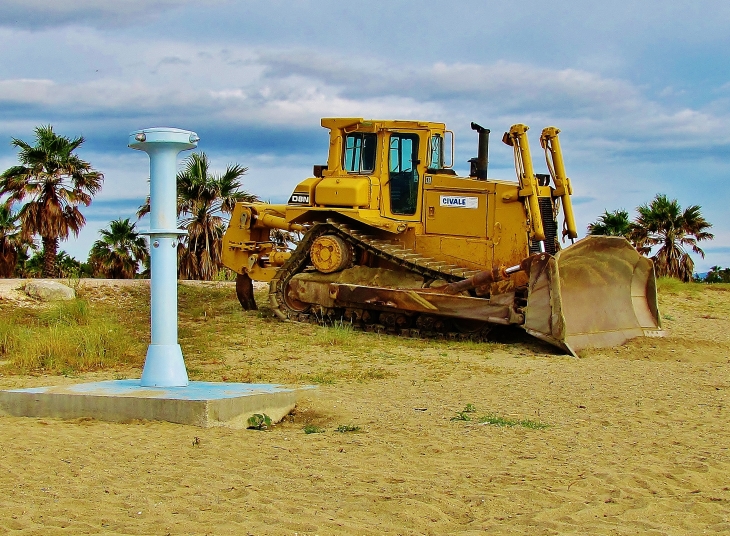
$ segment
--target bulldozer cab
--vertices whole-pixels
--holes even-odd
[[[423,183],[427,170],[444,170],[444,152],[445,128],[444,124],[407,121],[367,121],[357,118],[346,119],[322,119],[322,126],[330,129],[330,149],[328,163],[322,176],[362,182],[365,177],[369,179],[371,194],[367,208],[379,211],[381,217],[401,221],[420,221],[422,211]],[[328,199],[336,204],[344,203],[344,199]]]

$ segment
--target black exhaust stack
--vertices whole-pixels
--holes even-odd
[[[470,159],[471,167],[470,177],[474,177],[478,180],[487,180],[488,158],[489,136],[490,132],[491,131],[473,122],[471,124],[471,129],[478,132],[478,155],[476,159]]]

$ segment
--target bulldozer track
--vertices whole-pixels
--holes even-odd
[[[270,284],[269,301],[275,315],[282,320],[328,325],[340,322],[352,325],[353,329],[416,338],[428,338],[462,340],[485,340],[490,327],[485,324],[478,328],[467,332],[449,329],[453,321],[436,321],[434,326],[426,316],[414,314],[413,317],[424,317],[423,326],[430,325],[430,329],[390,326],[383,323],[358,321],[335,316],[323,311],[301,312],[287,306],[285,295],[287,286],[292,277],[306,268],[309,260],[309,249],[316,238],[324,234],[333,234],[341,237],[354,247],[361,248],[370,254],[422,276],[426,281],[443,280],[450,283],[471,277],[478,272],[423,256],[396,243],[378,238],[351,228],[345,224],[329,220],[325,223],[317,223],[307,233],[291,256],[276,273]],[[380,314],[375,308],[371,310]]]

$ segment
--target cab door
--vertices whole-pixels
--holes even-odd
[[[420,220],[422,179],[423,173],[420,151],[420,135],[415,132],[392,132],[389,137],[388,146],[388,178],[387,189],[385,193],[387,208],[383,216],[403,220]]]

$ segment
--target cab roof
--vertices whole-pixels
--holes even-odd
[[[404,120],[386,120],[374,119],[352,118],[322,118],[321,123],[322,127],[330,129],[344,130],[347,132],[358,131],[356,130],[374,132],[381,129],[426,129],[445,130],[445,123]]]

